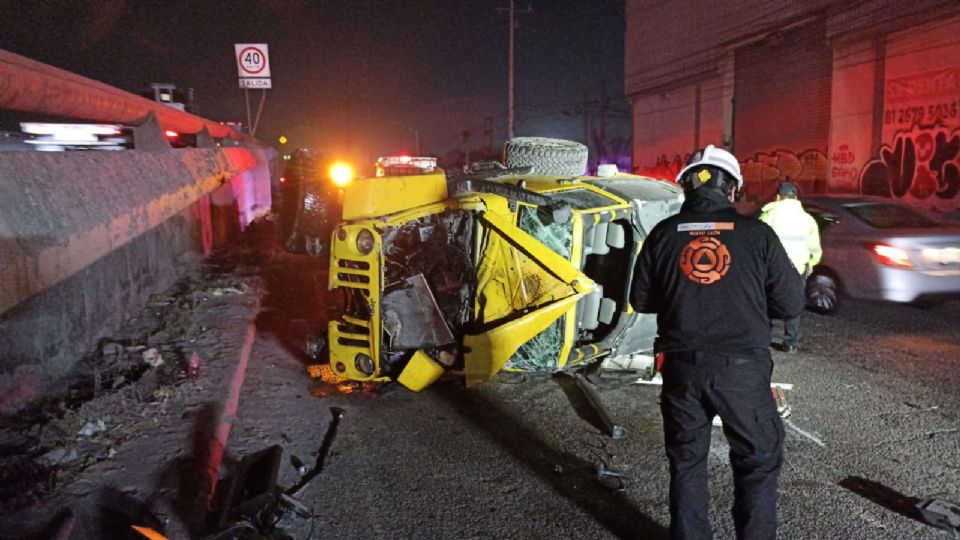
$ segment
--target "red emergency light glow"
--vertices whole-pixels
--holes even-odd
[[[279,181],[281,182],[279,183],[284,183],[286,182],[286,178],[284,177],[280,177]]]
[[[873,244],[868,246],[871,250],[872,256],[881,264],[887,266],[903,268],[910,268],[912,264],[906,251],[900,248],[884,244]]]
[[[166,137],[170,138],[174,138],[178,137],[179,134],[175,131],[171,130],[166,130],[164,133]]]

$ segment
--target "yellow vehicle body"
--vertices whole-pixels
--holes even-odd
[[[343,221],[332,234],[329,289],[343,289],[348,300],[344,315],[329,323],[330,363],[337,376],[359,381],[396,380],[416,392],[434,382],[447,368],[464,373],[468,385],[488,381],[501,370],[560,369],[601,356],[613,349],[590,343],[589,321],[584,325],[586,304],[601,304],[609,321],[601,325],[608,334],[619,332],[634,315],[621,301],[614,316],[608,303],[592,302],[600,288],[583,270],[597,266],[588,255],[611,236],[606,231],[616,223],[620,233],[612,235],[619,263],[634,258],[640,242],[623,240],[623,224],[628,224],[637,202],[595,185],[590,178],[573,179],[553,176],[510,176],[473,183],[451,184],[441,171],[424,175],[359,179],[344,190]],[[679,190],[649,185],[665,192],[664,200],[679,201]],[[632,265],[619,266],[617,280],[626,280]],[[618,182],[631,178],[650,183],[656,181],[620,175]]]

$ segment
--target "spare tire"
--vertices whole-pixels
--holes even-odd
[[[504,160],[507,168],[522,167],[529,166],[533,168],[533,174],[565,176],[579,176],[584,174],[587,165],[588,151],[586,146],[575,141],[538,137],[517,137],[507,141],[504,148]]]

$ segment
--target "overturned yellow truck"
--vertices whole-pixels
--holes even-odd
[[[500,371],[557,371],[603,360],[615,361],[650,378],[654,373],[655,317],[632,311],[628,297],[634,262],[644,238],[658,221],[679,211],[683,193],[674,183],[615,172],[615,167],[601,167],[599,176],[583,176],[587,148],[568,140],[520,138],[507,141],[504,163],[484,163],[463,174],[448,175],[438,168],[420,175],[382,176],[355,181],[344,192],[341,223],[332,233],[328,287],[343,294],[343,314],[328,325],[331,368],[337,376],[357,381],[396,381],[417,392],[448,371],[463,374],[468,385],[489,380]]]

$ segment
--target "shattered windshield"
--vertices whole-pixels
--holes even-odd
[[[538,212],[537,207],[523,206],[518,211],[518,227],[535,238],[556,253],[567,259],[570,258],[572,239],[572,221],[562,224],[549,222],[549,214]]]
[[[563,328],[565,317],[561,317],[532,339],[522,344],[506,364],[505,368],[531,371],[548,371],[556,369],[558,357],[563,344]]]

